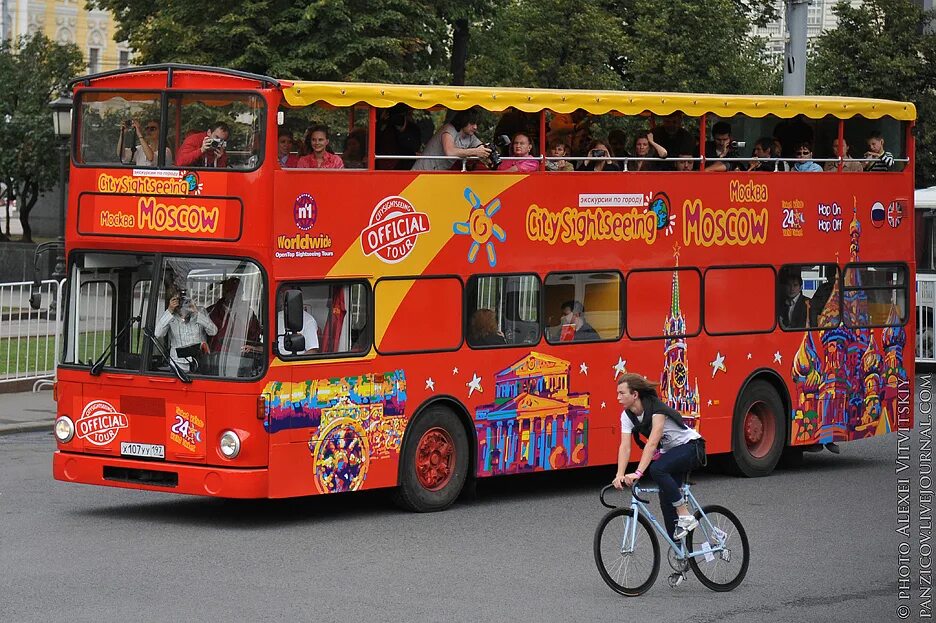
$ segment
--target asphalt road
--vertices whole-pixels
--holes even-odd
[[[45,432],[0,437],[0,621],[194,621],[203,620],[388,621],[797,621],[890,621],[896,604],[895,435],[844,446],[842,455],[808,455],[804,466],[757,480],[700,472],[695,490],[704,502],[724,504],[737,513],[747,528],[754,555],[745,583],[731,593],[712,593],[693,578],[674,591],[665,584],[666,563],[655,586],[641,598],[623,598],[605,588],[592,559],[592,532],[603,512],[596,493],[612,476],[611,468],[498,479],[480,484],[477,496],[439,514],[413,514],[397,510],[383,493],[282,501],[236,502],[71,485],[50,479],[51,436]]]

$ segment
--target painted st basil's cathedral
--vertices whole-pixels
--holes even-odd
[[[898,389],[907,384],[907,372],[903,365],[903,350],[907,339],[895,303],[887,302],[886,322],[872,321],[867,291],[862,286],[860,272],[851,269],[845,275],[844,296],[840,296],[838,280],[834,284],[831,296],[818,318],[818,329],[806,332],[793,362],[791,373],[797,390],[791,430],[791,444],[802,445],[858,439],[890,432],[896,428]],[[856,213],[849,226],[850,244],[850,262],[858,262],[861,227]],[[885,313],[879,309],[874,312],[874,318],[883,318]],[[872,324],[888,325],[879,329],[867,328]]]

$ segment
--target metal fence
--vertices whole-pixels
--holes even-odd
[[[47,280],[39,283],[29,282],[0,283],[0,374],[0,384],[20,381],[50,379],[54,377],[61,345],[62,283],[52,280]],[[39,309],[33,309],[30,305],[30,297],[38,297]]]
[[[936,363],[936,274],[916,274],[916,323],[915,350],[917,363]]]

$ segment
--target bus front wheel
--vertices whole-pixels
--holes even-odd
[[[736,405],[732,429],[732,460],[737,471],[747,477],[761,477],[771,473],[779,461],[785,445],[785,417],[781,399],[772,385],[762,380],[757,380],[750,383],[742,393]]]
[[[448,408],[441,406],[432,406],[418,416],[407,431],[401,457],[400,479],[396,497],[399,504],[407,509],[419,512],[430,512],[443,510],[455,502],[465,483],[469,464],[467,435],[457,416]]]

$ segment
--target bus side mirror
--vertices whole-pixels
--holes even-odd
[[[285,292],[284,315],[284,322],[286,331],[293,333],[302,331],[303,319],[303,305],[302,294],[300,290],[291,289]]]

